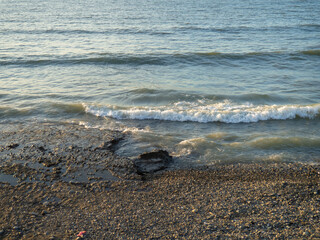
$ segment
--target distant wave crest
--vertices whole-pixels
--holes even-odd
[[[308,105],[259,105],[257,106],[249,103],[245,104],[238,104],[228,101],[212,104],[207,104],[200,101],[195,103],[187,102],[178,102],[169,106],[149,107],[129,107],[107,106],[84,105],[86,112],[98,116],[105,117],[109,117],[117,119],[154,120],[179,121],[183,122],[187,121],[205,123],[212,122],[235,123],[249,123],[270,120],[283,120],[299,118],[304,118],[311,119],[319,116],[320,112],[320,104]]]
[[[269,52],[250,52],[228,53],[210,51],[206,52],[202,52],[160,53],[132,54],[120,53],[89,53],[85,55],[66,56],[52,55],[45,55],[41,56],[33,55],[15,58],[9,57],[4,57],[0,58],[0,65],[22,65],[27,66],[50,65],[75,65],[82,64],[105,65],[159,65],[188,64],[200,64],[198,65],[207,64],[225,64],[225,60],[232,61],[242,60],[259,61],[273,61],[289,57],[293,59],[306,59],[309,57],[320,56],[320,49],[311,49],[313,50],[308,50],[293,52],[283,52],[279,51]]]
[[[302,51],[303,54],[307,55],[320,56],[320,49],[313,49],[315,50],[310,50]]]

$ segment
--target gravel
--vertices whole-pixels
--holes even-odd
[[[16,182],[0,181],[0,239],[190,239],[311,239],[320,239],[320,166],[294,163],[217,165],[206,169],[165,170],[141,174],[135,167],[134,160],[117,156],[114,152],[119,141],[125,138],[121,133],[95,129],[87,129],[82,126],[48,123],[35,125],[19,125],[1,130],[0,157],[0,174],[12,177]],[[84,230],[85,234],[79,235]]]

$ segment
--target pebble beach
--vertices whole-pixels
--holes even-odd
[[[30,125],[26,124],[8,126],[1,131],[2,140],[0,148],[1,165],[0,204],[0,239],[240,239],[320,239],[320,166],[296,163],[248,164],[229,164],[191,169],[172,169],[169,162],[162,163],[160,157],[155,161],[151,159],[149,163],[139,155],[136,159],[117,156],[114,152],[119,141],[127,137],[117,132],[103,131],[70,124],[43,123]],[[139,171],[141,162],[145,163],[143,172]],[[160,166],[151,168],[148,164]]]
[[[163,0],[159,1],[141,0],[132,1],[70,0],[9,0],[0,3],[0,240],[118,239],[320,239],[320,23],[320,0],[225,1]]]

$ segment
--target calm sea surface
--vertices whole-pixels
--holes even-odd
[[[130,139],[122,143],[119,154],[129,156],[155,148],[167,149],[175,158],[176,164],[192,166],[236,162],[293,162],[320,163],[320,0],[250,0],[246,1],[228,0],[161,0],[157,1],[145,0],[130,1],[126,0],[70,0],[66,1],[0,0],[0,125],[2,129],[9,123],[44,121],[71,122],[89,127],[110,128],[130,133]]]

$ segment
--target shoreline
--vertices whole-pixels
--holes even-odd
[[[1,133],[4,140],[0,147],[0,172],[14,177],[20,180],[13,184],[0,182],[0,239],[78,239],[77,235],[82,231],[86,231],[82,238],[87,239],[200,239],[258,238],[269,239],[273,238],[320,239],[320,166],[295,163],[245,164],[219,165],[201,169],[165,170],[168,158],[161,162],[158,168],[149,168],[160,162],[138,156],[136,161],[116,156],[114,150],[117,144],[124,136],[120,132],[102,131],[95,129],[86,129],[79,126],[47,123],[35,125],[20,125]],[[141,172],[141,169],[151,169],[151,172]]]

